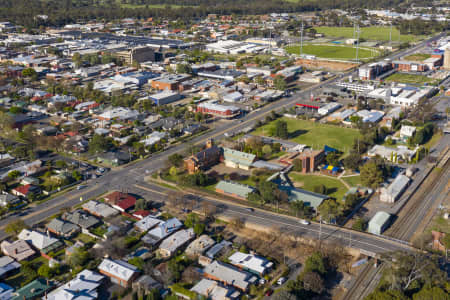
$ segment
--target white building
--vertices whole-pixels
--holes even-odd
[[[263,275],[273,267],[273,263],[264,258],[252,254],[248,254],[240,252],[236,252],[228,258],[230,263],[238,267],[255,274]]]
[[[55,290],[49,293],[45,299],[50,300],[60,300],[62,299],[67,300],[90,299],[98,299],[98,293],[97,289],[102,283],[104,276],[101,275],[89,270],[84,270],[75,276],[76,277],[67,283],[61,286]]]
[[[342,106],[340,103],[336,102],[333,102],[329,103],[324,106],[319,108],[318,110],[318,114],[322,116],[328,115],[329,114],[335,111],[341,107]]]
[[[390,203],[394,203],[401,195],[407,187],[409,184],[410,180],[407,176],[400,174],[399,174],[391,184],[386,188],[382,188],[381,191],[380,197],[380,201]]]

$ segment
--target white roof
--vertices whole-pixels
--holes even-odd
[[[190,229],[181,230],[170,236],[164,240],[161,244],[159,248],[167,251],[171,253],[175,252],[177,249],[186,243],[190,240],[195,237],[195,236],[194,232],[192,228],[188,228]]]
[[[40,250],[46,248],[59,241],[58,239],[51,237],[47,236],[46,234],[35,231],[32,231],[27,229],[23,229],[18,235],[18,239],[24,240],[31,243],[34,247]]]
[[[97,215],[101,216],[105,218],[116,215],[119,213],[117,210],[104,203],[91,200],[91,201],[88,202],[82,205],[82,208],[96,215]]]
[[[141,231],[147,231],[151,229],[157,225],[163,222],[162,220],[155,218],[151,216],[147,216],[133,225]]]
[[[21,264],[17,262],[12,258],[8,256],[2,256],[4,257],[0,257],[0,276],[12,270],[17,269],[21,267]]]
[[[250,273],[243,271],[238,270],[224,263],[219,262],[215,261],[208,265],[204,269],[204,273],[212,276],[219,279],[219,280],[224,282],[228,285],[232,285],[237,287],[243,290],[247,290],[248,286],[256,280],[256,276],[252,276]]]
[[[400,130],[400,135],[403,136],[409,137],[413,136],[414,132],[416,131],[416,127],[414,126],[402,125],[401,129]]]
[[[112,275],[125,281],[127,281],[131,279],[131,278],[138,270],[136,267],[123,261],[119,260],[113,260],[106,258],[101,263],[98,268],[100,270],[104,272]]]
[[[78,300],[97,299],[98,297],[97,289],[100,285],[104,277],[98,273],[88,270],[84,270],[80,273],[77,276],[69,282],[61,286],[55,290],[48,294],[46,299],[51,300]]]
[[[243,267],[249,270],[262,274],[269,268],[273,266],[273,263],[264,258],[256,256],[251,254],[246,254],[241,252],[237,252],[235,253],[229,257],[230,263],[237,266]]]

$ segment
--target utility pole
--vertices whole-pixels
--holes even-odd
[[[360,30],[359,25],[357,25],[357,29],[356,34],[357,32],[357,38],[356,53],[356,61],[358,64],[359,60],[359,44]]]
[[[392,48],[392,22],[391,20],[390,26],[390,30],[389,43],[390,48]]]
[[[304,24],[302,19],[301,31],[301,35],[300,48],[300,56],[302,56],[303,40]]]
[[[320,222],[319,237],[319,243],[321,240],[322,226],[322,218],[320,215]]]

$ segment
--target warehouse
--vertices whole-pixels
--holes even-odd
[[[368,226],[368,232],[373,234],[380,235],[381,235],[384,230],[389,226],[390,220],[391,215],[383,211],[380,211],[375,214],[375,216],[369,221]]]
[[[380,201],[390,203],[394,203],[401,195],[407,187],[409,184],[410,180],[407,176],[400,174],[395,179],[387,188],[382,188],[381,191],[380,197]]]
[[[178,93],[167,90],[165,90],[161,92],[150,96],[149,98],[157,105],[163,105],[168,104],[179,100],[183,97]]]

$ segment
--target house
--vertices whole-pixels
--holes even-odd
[[[195,286],[191,288],[191,291],[203,296],[208,299],[215,300],[229,300],[238,299],[240,295],[240,292],[232,288],[224,287],[220,285],[217,281],[206,279],[201,279]]]
[[[55,238],[49,236],[43,233],[27,229],[23,229],[18,235],[18,239],[23,240],[31,244],[34,248],[38,249],[41,253],[46,254],[59,248],[64,245],[61,241]]]
[[[212,259],[217,255],[220,253],[223,253],[231,249],[232,243],[228,241],[224,240],[210,248],[206,253],[206,257]]]
[[[238,251],[236,252],[228,258],[231,264],[239,268],[257,275],[261,276],[265,274],[273,267],[273,263],[262,257],[256,256],[257,255],[243,253]]]
[[[2,193],[4,194],[0,194],[0,206],[6,207],[6,206],[15,204],[21,201],[20,200],[17,196],[12,195],[8,193]]]
[[[47,225],[47,229],[48,231],[53,233],[64,238],[68,239],[72,237],[76,234],[80,232],[81,230],[79,226],[68,221],[62,220],[58,218],[56,218],[51,220],[51,222]]]
[[[31,194],[35,194],[36,195],[40,193],[40,188],[37,186],[32,185],[30,184],[26,184],[28,185],[23,185],[15,188],[11,190],[11,193],[14,195],[23,197],[27,197]]]
[[[43,278],[39,278],[17,290],[13,293],[13,298],[10,300],[33,300],[37,299],[45,294],[50,290],[53,289],[54,285],[52,282]]]
[[[239,151],[233,149],[227,148],[223,148],[224,158],[224,162],[227,167],[244,169],[245,170],[249,170],[253,162],[255,161],[256,155]]]
[[[400,137],[403,141],[407,141],[409,138],[413,137],[416,131],[416,127],[415,126],[403,125],[402,124],[400,131]]]
[[[147,216],[145,217],[134,224],[134,228],[139,231],[142,232],[147,232],[147,231],[164,222],[164,221],[151,216]]]
[[[146,275],[142,275],[133,282],[132,285],[133,290],[137,290],[145,294],[148,293],[154,289],[160,290],[163,286],[162,284],[151,277],[152,276]]]
[[[108,152],[101,154],[96,158],[99,163],[114,167],[117,167],[126,163],[130,162],[133,158],[131,154],[119,151],[115,151],[117,152]]]
[[[212,238],[205,234],[203,234],[192,242],[188,246],[185,251],[186,255],[190,257],[196,257],[201,255],[212,246],[216,243],[215,242]]]
[[[167,258],[172,256],[176,251],[187,243],[195,237],[195,234],[192,228],[188,228],[190,229],[185,229],[178,231],[172,235],[163,240],[159,248],[159,252],[161,256]]]
[[[390,214],[383,211],[378,211],[370,220],[368,223],[368,227],[367,231],[372,234],[381,235],[385,229],[389,226],[391,216]]]
[[[184,160],[184,164],[186,169],[191,174],[192,174],[200,170],[204,170],[218,163],[219,163],[222,154],[222,150],[219,147],[215,146],[213,140],[209,140],[206,144],[206,148],[203,150],[189,157]]]
[[[120,211],[121,212],[125,212],[130,209],[135,205],[137,198],[127,193],[124,193],[117,191],[114,192],[104,197],[104,198],[108,204],[109,203],[114,208]]]
[[[13,294],[14,288],[4,283],[0,283],[0,299],[3,300],[8,300],[12,298],[13,296]]]
[[[100,220],[86,212],[82,210],[77,210],[73,212],[68,212],[63,214],[62,217],[63,220],[70,222],[79,226],[83,229],[90,229],[90,228],[95,226],[100,223]]]
[[[139,273],[138,268],[121,260],[114,260],[105,258],[98,267],[100,273],[110,278],[111,282],[112,282],[126,288],[130,287],[132,283]]]
[[[1,242],[0,247],[3,254],[7,255],[13,258],[18,261],[26,260],[34,256],[36,253],[25,240],[18,240],[11,243],[5,240],[6,241]]]
[[[8,256],[2,256],[4,257],[0,257],[0,277],[2,277],[8,274],[10,274],[21,267],[21,264],[16,261],[12,258]]]
[[[249,194],[255,191],[255,188],[251,187],[251,186],[231,181],[221,180],[216,184],[215,191],[222,194],[232,197],[237,198],[242,200],[246,200],[248,195]]]
[[[257,277],[247,272],[238,270],[233,267],[218,261],[214,261],[205,267],[203,271],[204,276],[208,279],[214,280],[222,283],[228,286],[232,286],[244,292],[248,291],[250,285],[256,283]]]
[[[83,209],[93,215],[102,218],[106,218],[111,217],[116,215],[120,212],[119,211],[104,203],[92,200],[82,205],[82,209]]]
[[[407,162],[412,160],[416,153],[416,149],[411,150],[406,146],[401,145],[394,148],[381,145],[374,145],[367,153],[369,157],[374,157],[379,156],[392,162],[396,163],[402,160]]]
[[[90,299],[97,299],[99,295],[97,290],[102,283],[104,276],[92,271],[88,270],[84,270],[77,274],[74,279],[59,287],[53,291],[47,294],[45,298],[47,300],[60,300],[62,299],[67,300]]]
[[[147,233],[141,240],[145,243],[152,245],[154,245],[182,227],[183,224],[177,219],[173,218],[159,224],[154,228]]]
[[[408,186],[410,182],[410,178],[402,174],[399,174],[390,185],[386,188],[381,188],[380,199],[380,201],[389,203],[393,203],[397,200],[399,199],[399,198]]]

